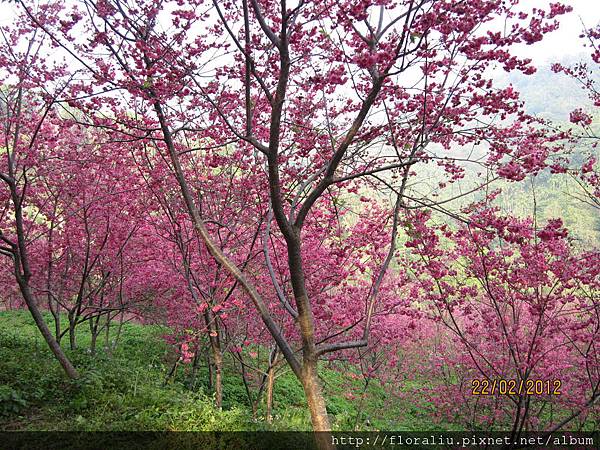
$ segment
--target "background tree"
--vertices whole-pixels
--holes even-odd
[[[584,420],[599,397],[600,378],[597,342],[600,325],[598,321],[598,250],[576,254],[561,220],[549,220],[544,226],[531,219],[522,220],[503,216],[491,204],[482,202],[469,210],[469,223],[452,231],[447,225],[434,226],[427,214],[413,215],[406,245],[419,257],[410,263],[417,279],[414,295],[425,300],[432,325],[438,323],[448,330],[447,336],[424,365],[424,370],[440,370],[440,379],[445,380],[448,396],[435,396],[436,389],[432,387],[431,398],[441,410],[457,419],[456,403],[463,405],[459,420],[473,429],[509,429],[517,439],[521,432],[533,430],[556,430],[575,418]],[[487,388],[475,381],[484,380],[514,380],[515,385],[510,393],[506,387],[489,385],[486,390],[503,389],[511,395],[470,395]]]
[[[36,210],[27,211],[29,191],[35,189],[35,168],[45,161],[51,148],[60,140],[60,119],[53,111],[54,102],[66,86],[64,67],[57,66],[47,69],[45,55],[42,51],[47,37],[41,33],[26,20],[20,18],[11,30],[3,29],[1,45],[3,56],[0,62],[2,69],[1,79],[2,123],[2,162],[0,166],[0,178],[4,185],[0,215],[0,254],[12,261],[13,273],[23,299],[43,337],[69,377],[77,379],[78,373],[64,353],[43,319],[31,282],[33,274],[30,257],[30,245],[36,229]]]

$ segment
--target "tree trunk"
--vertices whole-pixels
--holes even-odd
[[[267,379],[266,402],[266,411],[265,418],[267,423],[272,423],[273,396],[275,377],[275,362],[268,368]]]
[[[55,338],[60,345],[61,338],[62,338],[61,334],[62,330],[61,329],[60,318],[59,305],[53,306],[54,302],[50,297],[48,300],[49,304],[49,308],[54,320]]]
[[[256,399],[254,401],[248,381],[248,379],[246,371],[246,367],[243,361],[243,358],[241,352],[235,357],[239,361],[240,365],[240,369],[241,375],[249,405],[252,411],[252,419],[255,420],[257,412],[260,395],[260,389]]]
[[[110,328],[112,320],[112,318],[110,312],[109,312],[106,317],[105,329],[104,338],[104,345],[105,351],[110,357],[112,354],[112,349],[110,343]]]
[[[31,271],[29,262],[25,227],[23,221],[23,203],[25,196],[25,185],[19,195],[15,178],[15,172],[14,159],[8,146],[6,152],[8,163],[8,176],[5,180],[9,187],[11,198],[13,204],[17,238],[17,243],[10,242],[15,277],[24,300],[37,326],[51,350],[69,377],[74,379],[79,377],[77,371],[68,359],[57,341],[52,335],[40,312],[36,301],[30,290]],[[22,87],[18,89],[17,116],[21,113]],[[14,135],[18,137],[18,126]],[[15,137],[15,145],[19,139]]]
[[[208,382],[207,386],[208,390],[212,390],[213,386],[214,374],[214,369],[211,358],[210,353],[210,349],[207,349],[206,354],[206,359],[208,371],[208,378],[207,382]]]
[[[23,296],[27,306],[37,326],[51,350],[63,368],[65,372],[70,378],[75,379],[79,377],[79,374],[64,353],[57,340],[53,336],[49,328],[44,320],[34,299],[30,292],[29,287],[23,280],[18,278],[18,282]]]
[[[221,409],[222,405],[223,389],[222,377],[223,353],[221,348],[220,333],[219,327],[215,316],[209,308],[204,314],[205,321],[209,332],[209,339],[211,355],[214,368],[214,383],[215,403],[217,408]]]
[[[164,383],[163,381],[163,386],[166,386],[173,377],[175,376],[177,368],[179,364],[180,358],[176,359],[173,365],[165,378]]]
[[[301,254],[299,232],[295,232],[293,236],[286,236],[288,256],[288,264],[290,271],[290,279],[292,286],[298,314],[298,321],[302,338],[303,364],[299,377],[304,389],[310,413],[317,446],[321,450],[335,449],[330,435],[331,427],[322,390],[318,376],[318,356],[316,352],[314,318],[305,285],[305,278]],[[278,222],[282,219],[278,217]]]
[[[93,356],[95,356],[96,352],[96,346],[97,338],[98,334],[96,332],[92,331],[91,336],[90,350],[90,354]]]
[[[91,336],[90,351],[92,355],[96,354],[97,339],[100,332],[99,327],[100,315],[95,318],[90,318],[89,320],[90,332]]]
[[[53,264],[53,254],[52,256],[53,242],[54,219],[52,219],[48,237],[48,271],[46,281],[48,307],[53,317],[55,325],[55,338],[60,345],[61,338],[60,315],[60,306],[57,300],[55,302],[52,292],[52,278],[54,265]],[[53,218],[56,214],[56,203],[54,203]]]
[[[199,366],[200,357],[199,355],[200,351],[199,344],[194,353],[194,356],[192,364],[192,371],[189,382],[188,383],[188,387],[191,391],[195,389],[197,374]]]
[[[76,319],[72,313],[69,313],[69,339],[70,349],[72,350],[76,350],[77,346],[76,337],[75,330],[76,332]]]
[[[223,357],[220,350],[215,350],[213,356],[214,360],[215,372],[214,388],[215,394],[215,402],[216,406],[219,410],[222,408],[223,388],[222,377],[222,373]]]
[[[317,360],[305,360],[301,382],[303,386],[310,412],[312,425],[317,445],[320,450],[334,450],[335,446],[333,445],[330,432],[331,428],[324,398],[317,372]]]
[[[117,330],[117,332],[115,338],[113,339],[111,353],[115,351],[120,338],[124,321],[124,312],[120,312],[119,324]]]
[[[211,237],[202,219],[186,180],[166,117],[155,92],[150,90],[150,97],[155,100],[154,107],[180,189],[195,228],[210,254],[235,277],[249,296],[267,328],[279,347],[289,365],[303,385],[310,410],[314,431],[330,432],[330,426],[320,385],[317,377],[316,368],[317,356],[315,351],[314,334],[314,326],[311,308],[306,292],[299,244],[300,228],[292,229],[286,219],[281,207],[276,150],[268,153],[269,165],[269,177],[270,193],[276,219],[288,245],[288,263],[301,331],[305,364],[300,364],[289,344],[271,315],[265,302],[255,287],[242,272],[223,252]],[[332,445],[330,433],[319,433],[316,435],[318,447],[322,450],[330,450],[336,448]],[[278,108],[280,113],[284,98],[279,96]],[[276,148],[278,143],[269,142]],[[277,111],[271,114],[277,116]]]

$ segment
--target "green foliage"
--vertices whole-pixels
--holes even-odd
[[[0,385],[0,417],[5,416],[9,416],[18,413],[27,406],[27,401],[23,397],[20,391],[15,389],[10,386],[6,385]]]
[[[39,430],[100,430],[113,431],[136,430],[226,430],[247,429],[251,420],[243,409],[234,407],[222,412],[215,409],[210,398],[201,391],[196,392],[186,389],[180,382],[163,386],[166,369],[164,362],[167,348],[162,339],[164,328],[127,324],[123,328],[121,341],[112,356],[102,351],[94,356],[87,351],[89,339],[84,326],[78,332],[78,342],[81,349],[67,353],[81,373],[81,378],[71,381],[66,378],[41,339],[26,311],[13,312],[0,312],[0,392],[0,428]]]
[[[223,381],[223,411],[216,409],[206,382],[208,375],[207,367],[201,365],[192,384],[190,365],[178,368],[174,377],[165,386],[165,378],[170,368],[170,350],[163,340],[165,327],[133,324],[125,324],[117,347],[112,355],[105,352],[99,338],[97,355],[88,352],[90,337],[86,326],[79,327],[77,334],[78,350],[64,349],[81,374],[78,380],[67,379],[40,336],[27,311],[5,311],[0,314],[0,429],[100,431],[159,430],[192,431],[311,430],[311,423],[302,387],[291,371],[286,367],[279,369],[274,388],[273,424],[266,423],[264,397],[254,418],[242,379],[231,359],[226,359]],[[334,430],[369,429],[436,429],[427,420],[427,411],[394,397],[376,381],[369,383],[364,402],[348,399],[348,392],[363,392],[363,379],[350,377],[345,369],[324,362],[320,371]],[[269,351],[259,351],[258,367]]]

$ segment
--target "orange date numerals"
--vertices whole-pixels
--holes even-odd
[[[485,378],[481,379],[476,379],[472,380],[472,395],[560,395],[561,380],[537,380],[529,379],[525,380],[505,379],[490,379]]]

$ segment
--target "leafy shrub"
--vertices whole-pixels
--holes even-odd
[[[28,404],[26,400],[22,396],[21,392],[15,389],[10,386],[4,385],[0,385],[0,416],[8,416],[17,414],[21,412]]]

